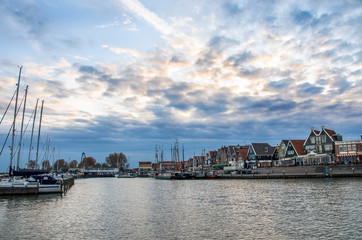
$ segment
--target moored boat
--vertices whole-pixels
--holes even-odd
[[[61,182],[52,176],[50,175],[31,175],[26,181],[28,182],[28,186],[34,185],[38,186],[39,190],[39,193],[62,193]]]
[[[120,173],[120,175],[119,173],[117,177],[120,178],[135,178],[135,175],[132,173]]]
[[[166,173],[156,173],[155,178],[156,179],[164,180],[171,179],[171,176],[172,174],[168,172]]]

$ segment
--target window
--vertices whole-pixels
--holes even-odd
[[[317,144],[321,144],[321,139],[318,135],[318,137],[316,137],[316,142]]]
[[[347,145],[343,145],[344,151],[345,152],[347,152]]]
[[[343,145],[339,145],[339,151],[342,152],[343,152]]]
[[[315,148],[315,146],[313,145],[306,145],[305,148],[307,150],[314,150]]]
[[[288,153],[288,155],[294,155],[294,150],[289,150]]]
[[[326,140],[326,135],[322,135],[322,143],[324,143],[328,140]]]
[[[265,152],[267,153],[268,151],[268,147],[264,147]]]
[[[322,146],[320,144],[318,147],[318,153],[323,153],[322,148]]]
[[[352,145],[348,145],[348,151],[352,151]]]
[[[356,151],[356,145],[352,145],[352,150],[355,151]]]
[[[325,151],[332,151],[333,149],[332,145],[328,144],[329,145],[325,145]]]
[[[310,140],[312,144],[315,144],[315,137],[311,137]]]

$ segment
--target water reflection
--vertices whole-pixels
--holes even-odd
[[[192,238],[203,239],[223,239],[227,238],[244,239],[264,238],[269,239],[350,239],[359,237],[359,227],[362,223],[360,213],[362,209],[361,179],[332,179],[228,180],[164,181],[150,179],[135,179],[99,178],[100,179],[78,179],[72,189],[64,196],[45,195],[26,197],[0,197],[0,238],[45,238],[66,239],[70,238],[93,239],[188,239]]]

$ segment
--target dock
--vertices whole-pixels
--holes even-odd
[[[47,194],[39,192],[39,186],[35,185],[20,185],[18,186],[8,186],[10,187],[5,186],[1,186],[0,189],[0,196],[9,195],[28,195],[43,194]],[[60,189],[59,193],[62,194],[66,194],[69,190],[74,184],[74,177],[69,177],[67,178],[63,178],[59,179],[60,183]]]

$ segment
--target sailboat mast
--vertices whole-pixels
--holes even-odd
[[[21,126],[20,137],[18,150],[17,161],[16,169],[19,170],[20,158],[21,153],[21,149],[23,134],[23,129],[25,113],[27,97],[28,90],[28,86],[27,84],[25,91],[25,95],[23,109],[22,121]]]
[[[21,65],[19,72],[17,87],[16,94],[15,105],[14,116],[13,123],[13,127],[12,142],[10,152],[10,158],[9,171],[11,171],[13,158],[14,156],[13,147],[14,149],[15,133],[16,129],[15,128],[16,123],[17,109],[18,97],[20,85],[20,81],[21,77],[22,66]]]
[[[42,118],[43,110],[44,100],[42,100],[41,110],[40,117],[39,125],[38,134],[37,146],[36,159],[36,166],[38,166],[38,162],[39,150],[40,134],[41,130],[41,126]]]
[[[34,130],[35,122],[37,111],[38,103],[39,99],[38,98],[36,102],[36,106],[35,108],[33,121],[32,128],[31,136],[30,140],[30,144],[28,158],[28,166],[30,161],[31,155],[32,145]]]

